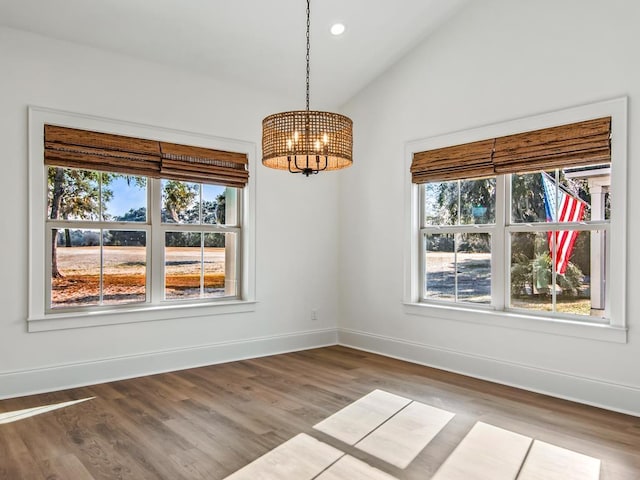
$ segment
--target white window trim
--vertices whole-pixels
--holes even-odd
[[[204,302],[198,300],[192,304],[176,303],[147,304],[89,311],[46,313],[46,281],[46,206],[47,178],[44,163],[44,124],[52,124],[67,127],[197,146],[246,154],[250,172],[255,172],[256,154],[255,143],[129,122],[38,107],[30,105],[28,112],[29,198],[29,298],[27,324],[29,332],[76,328],[104,325],[237,313],[255,310],[255,175],[250,174],[247,186],[241,190],[242,225],[241,246],[242,257],[239,265],[241,281],[239,299]]]
[[[405,146],[405,218],[404,283],[403,301],[406,313],[425,316],[561,335],[623,343],[627,342],[626,309],[626,291],[627,155],[627,96],[614,99],[533,116],[407,142]],[[615,212],[612,213],[610,227],[610,254],[608,268],[608,293],[607,304],[610,308],[609,324],[602,324],[500,311],[457,304],[447,305],[420,302],[421,283],[420,279],[421,271],[419,250],[421,241],[420,232],[420,186],[411,183],[410,168],[414,153],[461,144],[593,119],[606,116],[612,116],[612,137],[611,144],[612,166],[611,189],[616,195]],[[503,275],[506,275],[506,266],[502,265]]]

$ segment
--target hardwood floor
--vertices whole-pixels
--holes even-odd
[[[640,419],[355,350],[337,346],[175,372],[40,395],[0,401],[0,414],[92,397],[96,398],[9,423],[0,424],[0,479],[14,480],[31,479],[63,480],[106,479],[222,479],[301,432],[307,434],[402,480],[429,479],[478,420],[602,460],[601,480],[636,480],[640,478]],[[396,468],[311,427],[374,389],[382,389],[457,414],[405,470]]]

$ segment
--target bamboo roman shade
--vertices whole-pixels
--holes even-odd
[[[45,139],[44,161],[45,165],[113,172],[125,174],[194,182],[213,183],[220,185],[243,188],[248,181],[247,158],[246,154],[228,152],[205,148],[188,146],[124,136],[108,134],[51,125],[45,125],[44,135]]]
[[[44,156],[45,164],[64,167],[116,172],[131,175],[158,177],[160,170],[160,148],[158,142],[141,139],[49,125],[45,125],[45,152]]]
[[[413,183],[425,183],[431,181],[443,181],[464,178],[475,178],[494,175],[494,167],[492,161],[492,153],[495,140],[491,139],[422,152],[414,154],[411,170]]]
[[[422,152],[414,153],[411,169],[413,183],[420,183],[484,177],[498,174],[527,172],[610,162],[611,158],[610,136],[611,132],[611,116],[566,125],[522,133]]]
[[[194,182],[206,182],[241,188],[245,186],[248,180],[247,159],[245,154],[221,151],[203,148],[160,142],[161,154],[161,177]]]

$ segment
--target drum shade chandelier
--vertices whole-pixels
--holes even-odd
[[[324,171],[336,170],[348,167],[352,164],[352,148],[353,140],[351,119],[341,114],[309,110],[310,88],[310,0],[307,0],[306,19],[306,110],[283,112],[270,115],[263,119],[262,141],[263,165],[276,169],[287,170],[291,173],[300,173],[306,176]]]

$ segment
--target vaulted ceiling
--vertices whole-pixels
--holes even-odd
[[[302,0],[0,0],[0,25],[15,28],[207,74],[225,80],[291,97],[293,103],[304,104],[306,2]],[[470,0],[311,0],[311,109],[337,108],[429,35]],[[334,22],[345,23],[347,32],[337,38],[328,31]]]

